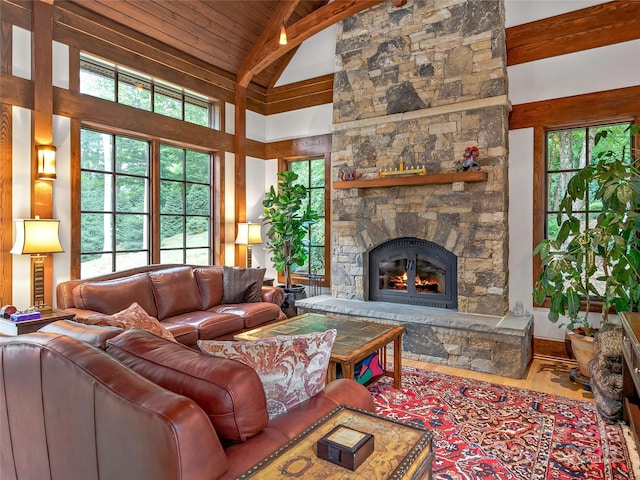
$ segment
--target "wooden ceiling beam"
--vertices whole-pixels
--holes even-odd
[[[269,44],[271,40],[279,38],[280,27],[287,21],[297,6],[300,0],[280,0],[277,9],[263,30],[259,38],[241,66],[238,73],[238,84],[242,87],[247,87],[254,75],[261,70],[252,70],[251,66],[258,60],[262,52],[263,46]]]
[[[333,2],[326,4],[287,28],[288,43],[284,45],[279,45],[277,32],[267,34],[267,27],[260,39],[238,72],[237,81],[239,86],[246,87],[254,76],[289,51],[297,47],[304,41],[328,27],[342,20],[381,3],[386,0],[334,0]],[[278,29],[282,22],[275,24]]]

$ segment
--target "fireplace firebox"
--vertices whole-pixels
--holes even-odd
[[[369,250],[367,257],[368,283],[366,287],[369,301],[379,301],[436,307],[457,310],[457,256],[438,244],[425,240],[409,237],[404,237],[388,241]]]

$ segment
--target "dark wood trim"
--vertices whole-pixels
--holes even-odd
[[[544,236],[545,227],[546,181],[545,156],[545,129],[537,125],[534,129],[533,173],[533,216],[532,220],[533,224],[532,245],[531,252]],[[532,258],[533,275],[532,284],[533,286],[541,274],[541,265],[539,255]]]
[[[267,115],[281,113],[324,104],[329,104],[333,102],[333,88],[334,74],[329,74],[323,76],[270,89],[267,93],[266,109]]]
[[[41,145],[53,145],[53,112],[52,89],[52,41],[53,37],[51,20],[53,5],[44,1],[35,1],[32,7],[32,59],[33,101],[31,155],[31,218],[39,217],[45,219],[50,219],[53,215],[53,185],[51,181],[37,179],[37,160],[34,146]],[[47,255],[44,260],[44,300],[47,305],[53,305],[53,261],[51,255]],[[34,260],[32,258],[32,269]]]
[[[0,74],[4,74],[11,75],[12,71],[12,49],[13,45],[12,24],[3,20],[4,21],[0,21]]]
[[[70,230],[71,245],[70,260],[70,278],[75,279],[80,278],[81,270],[81,260],[80,256],[81,246],[81,173],[81,121],[77,119],[71,119],[70,124],[70,202],[71,208],[69,214],[71,223]]]
[[[30,30],[32,22],[31,8],[34,2],[30,1],[20,2],[5,0],[0,0],[0,10],[2,13],[2,21],[15,25],[27,30]]]
[[[515,65],[559,55],[577,52],[640,38],[640,30],[637,25],[640,17],[640,3],[636,0],[617,0],[513,27],[506,28],[507,66]]]
[[[574,126],[578,120],[583,124],[589,122],[617,120],[624,117],[633,118],[640,110],[640,86],[622,88],[573,96],[514,105],[509,120],[509,129],[513,130],[523,128],[538,126],[552,127],[557,128]]]
[[[236,87],[234,144],[235,150],[235,213],[234,211],[235,224],[246,221],[246,114],[246,88],[238,84]],[[246,246],[235,244],[235,265],[242,267],[246,267]]]
[[[265,145],[265,159],[284,158],[306,157],[314,155],[320,155],[331,152],[332,148],[332,134],[323,134],[319,135],[295,139],[272,142]]]
[[[12,222],[12,158],[13,154],[12,145],[13,130],[12,125],[12,105],[0,103],[0,203],[2,207],[0,211],[0,301],[2,305],[12,304],[12,280],[13,276],[11,248],[13,227]]]
[[[224,160],[225,156],[224,152],[217,152],[213,157],[212,173],[214,182],[213,186],[212,213],[212,227],[213,265],[224,265],[225,261],[224,256],[224,248],[223,248],[225,236],[224,222],[225,216],[225,203],[224,201],[225,187],[224,177],[225,173]]]
[[[196,147],[201,149],[233,151],[233,135],[203,127],[124,105],[54,87],[53,94],[54,114],[81,119],[86,123],[98,126],[105,125],[118,125],[120,132],[127,132],[158,137],[177,143],[185,147]]]
[[[561,340],[555,340],[533,337],[533,355],[557,358],[564,360],[569,360],[569,356],[567,351],[566,342]]]
[[[2,87],[2,99],[5,103],[31,110],[33,110],[33,82],[29,80],[14,76],[5,74],[0,74],[0,84]]]
[[[151,263],[156,264],[160,263],[160,248],[161,244],[160,235],[160,171],[160,142],[157,138],[152,141],[151,152],[150,178],[151,186],[151,205],[158,208],[151,208],[150,225],[151,238],[150,247]]]
[[[0,203],[1,207],[0,212],[0,303],[4,305],[12,303],[12,283],[13,277],[11,248],[13,239],[12,210],[12,164],[13,152],[12,147],[13,131],[12,118],[13,108],[11,104],[5,103],[4,83],[2,83],[3,99],[0,105]],[[13,42],[12,25],[3,19],[0,23],[0,43],[2,49],[0,53],[0,82],[11,74],[12,64],[12,48]],[[4,3],[0,5],[4,7]]]

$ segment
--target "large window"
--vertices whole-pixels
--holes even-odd
[[[555,238],[559,228],[557,217],[560,202],[566,190],[569,180],[580,169],[596,160],[599,152],[610,150],[630,152],[632,139],[628,123],[621,124],[589,126],[585,127],[550,131],[546,132],[546,178],[547,192],[545,232],[545,238]],[[593,224],[595,218],[602,209],[601,202],[588,193],[584,201],[574,205],[574,213],[580,220],[582,224]],[[608,136],[595,145],[596,134],[605,130],[610,131]]]
[[[175,263],[208,264],[210,260],[211,176],[210,171],[211,159],[209,154],[165,145],[160,145],[160,263]]]
[[[148,264],[150,256],[149,233],[150,218],[149,199],[149,168],[150,146],[149,142],[124,136],[120,136],[83,128],[81,134],[81,275],[85,278],[117,270]]]
[[[154,79],[143,74],[82,53],[80,63],[80,92],[125,105],[149,111],[202,126],[216,129],[220,129],[220,121],[219,102],[170,84]]]
[[[306,263],[301,266],[293,265],[292,273],[297,282],[304,283],[310,281],[321,281],[325,284],[328,277],[328,237],[326,217],[329,203],[328,193],[326,189],[327,163],[324,157],[316,157],[308,159],[288,161],[288,169],[298,174],[298,183],[303,185],[309,189],[308,203],[314,211],[318,214],[319,218],[315,223],[311,225],[307,236],[306,243],[309,255]]]
[[[81,134],[81,277],[86,278],[110,272],[150,264],[152,258],[159,258],[160,263],[210,264],[212,259],[211,215],[212,181],[211,169],[212,161],[211,154],[87,128],[82,128]],[[155,173],[151,165],[154,144],[159,145],[159,171]],[[152,194],[155,178],[159,183],[159,205],[155,205]],[[159,228],[153,229],[153,212],[158,212]],[[153,231],[159,231],[159,239],[153,239]]]

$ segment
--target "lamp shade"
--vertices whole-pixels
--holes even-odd
[[[31,254],[33,255],[64,252],[59,239],[59,220],[49,219],[15,219],[16,235],[14,245],[10,252],[13,254]]]
[[[238,223],[238,233],[235,242],[237,244],[245,245],[260,244],[263,242],[261,236],[261,224],[257,223]]]

